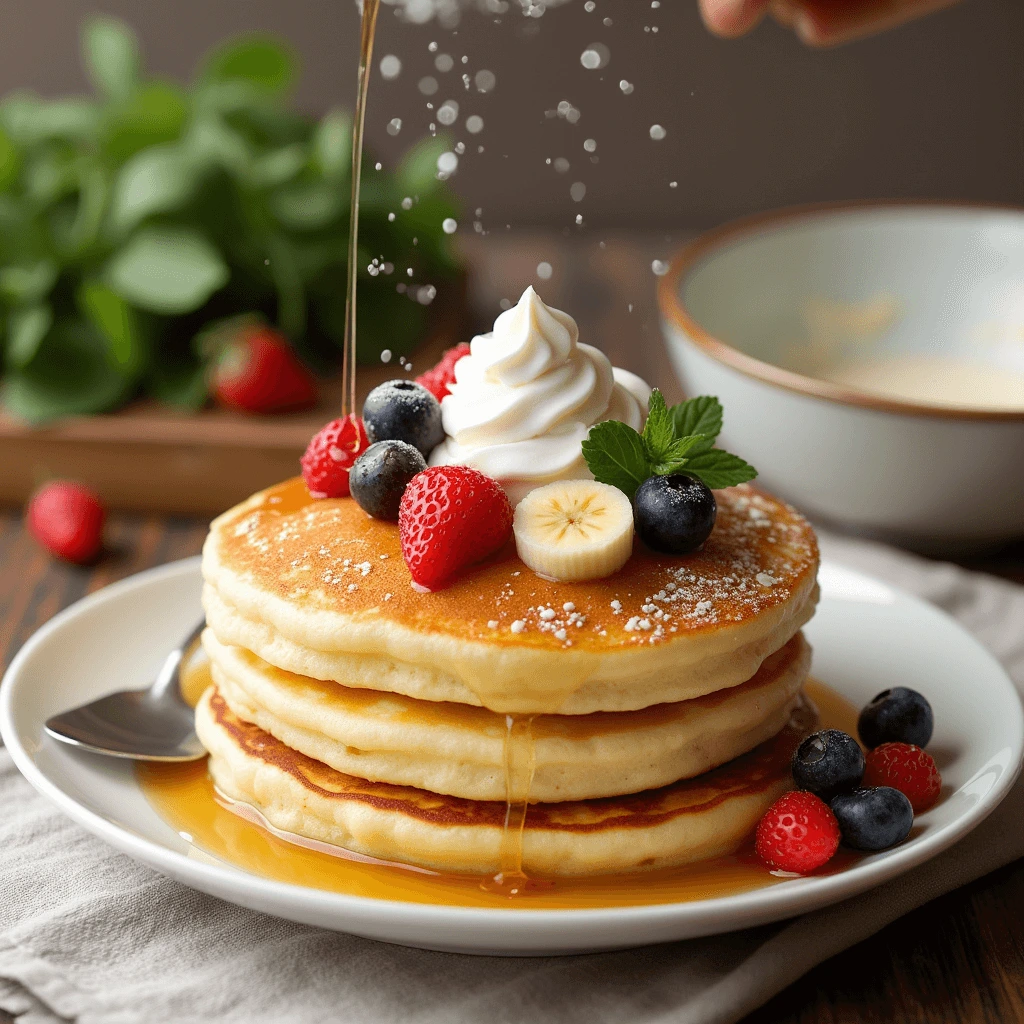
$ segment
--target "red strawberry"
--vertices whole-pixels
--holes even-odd
[[[344,497],[349,495],[349,472],[357,457],[370,445],[362,420],[352,413],[342,419],[333,420],[324,426],[311,440],[301,460],[302,474],[312,497],[319,499]]]
[[[777,800],[761,819],[756,831],[755,848],[758,855],[769,867],[791,872],[808,873],[828,862],[837,850],[840,840],[839,826],[829,806],[820,797],[805,791],[791,791]]]
[[[316,382],[309,370],[301,363],[281,333],[259,322],[249,322],[240,328],[221,347],[214,364],[212,390],[218,401],[225,406],[246,412],[259,414],[292,411],[312,407],[317,401]]]
[[[414,476],[405,489],[399,510],[399,527],[402,551],[415,585],[427,590],[442,589],[462,568],[485,558],[503,546],[511,538],[513,511],[505,493],[498,482],[476,470],[460,465],[434,466]]]
[[[454,368],[456,363],[465,356],[470,354],[471,349],[469,343],[462,343],[446,352],[436,366],[417,377],[416,382],[428,390],[440,401],[450,393],[449,386],[455,379]]]
[[[100,498],[90,489],[76,482],[57,480],[43,485],[30,499],[26,515],[28,530],[42,545],[55,555],[70,562],[85,563],[96,557],[101,547],[105,510]]]
[[[866,756],[866,765],[862,785],[866,787],[891,787],[900,791],[909,799],[915,814],[925,811],[935,803],[940,793],[942,784],[941,776],[932,757],[918,746],[901,742],[887,742],[873,749]]]

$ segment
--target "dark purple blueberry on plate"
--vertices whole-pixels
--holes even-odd
[[[432,450],[444,440],[445,433],[442,425],[440,403],[427,389],[411,380],[397,379],[380,384],[370,392],[364,404],[362,416],[369,441],[398,440],[403,441],[418,449],[424,457],[428,458]]]
[[[793,779],[798,787],[813,792],[827,801],[837,793],[852,789],[860,784],[865,770],[865,758],[857,741],[847,733],[834,729],[826,729],[812,734],[804,739],[794,754],[792,764]]]
[[[717,507],[713,493],[701,480],[682,474],[664,476],[656,475],[647,479],[637,488],[634,499],[634,515],[636,531],[645,544],[654,551],[677,555],[687,554],[699,548],[711,533],[715,523]]]
[[[872,749],[886,742],[899,742],[911,744],[924,748],[930,740],[933,730],[933,711],[927,699],[915,690],[905,687],[894,687],[880,693],[862,710],[858,722],[858,732],[865,746]]]
[[[364,511],[374,518],[398,522],[400,503],[407,484],[416,475],[426,469],[426,461],[420,451],[409,443],[397,440],[387,440],[374,443],[357,458],[349,474],[349,484],[351,495]]]
[[[843,844],[854,849],[864,851],[879,851],[895,846],[906,839],[913,825],[914,813],[909,799],[900,791],[890,787],[857,789],[834,796],[830,805],[839,825]]]

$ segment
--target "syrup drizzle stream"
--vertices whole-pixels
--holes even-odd
[[[380,0],[362,0],[361,35],[357,96],[352,128],[352,162],[346,296],[346,311],[342,378],[342,418],[356,415],[356,352],[357,330],[358,230],[364,125],[375,32]],[[504,745],[506,808],[501,841],[499,874],[481,884],[487,889],[512,897],[525,888],[528,878],[522,870],[523,838],[530,788],[535,768],[535,757],[532,733],[532,716],[510,716],[506,717],[506,733]]]
[[[536,766],[535,750],[532,729],[533,716],[506,715],[506,731],[504,741],[504,765],[506,804],[500,848],[500,867],[497,875],[482,882],[481,887],[488,891],[514,897],[526,888],[529,880],[523,869],[523,840],[530,790]]]
[[[356,347],[358,252],[358,223],[364,124],[374,39],[380,0],[362,0],[361,39],[356,106],[352,126],[352,161],[346,299],[346,309],[342,377],[342,418],[356,413]]]

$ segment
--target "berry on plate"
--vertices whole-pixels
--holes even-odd
[[[462,343],[446,352],[436,366],[417,377],[416,382],[431,392],[439,402],[450,393],[449,386],[455,379],[454,367],[459,360],[471,353],[471,346],[467,343]]]
[[[794,791],[785,794],[772,805],[759,822],[756,832],[755,849],[760,859],[770,867],[791,872],[808,873],[826,864],[836,852],[840,839],[840,830],[835,817],[827,804],[814,794],[802,791]]]
[[[45,484],[35,492],[28,504],[26,515],[27,528],[34,538],[54,555],[73,563],[86,563],[95,558],[101,547],[105,510],[100,498],[90,489],[73,481],[55,480]]]
[[[413,381],[397,379],[380,384],[369,393],[363,406],[363,421],[370,441],[401,440],[416,447],[426,459],[431,451],[444,440],[445,434],[442,424],[440,405],[436,398],[425,388]]]
[[[399,527],[402,552],[416,586],[429,591],[444,588],[461,569],[485,558],[502,547],[512,535],[512,508],[504,491],[496,481],[469,467],[458,465],[431,467],[414,477],[405,489],[399,509]]]
[[[834,796],[830,805],[840,828],[843,844],[856,850],[875,851],[887,849],[900,843],[908,837],[913,824],[914,813],[909,798],[895,788],[883,786],[874,788],[861,788]]]
[[[888,786],[898,790],[908,798],[915,814],[921,813],[934,805],[941,791],[942,779],[933,758],[918,746],[899,742],[888,742],[868,752],[863,782],[865,786],[872,787]]]
[[[373,443],[357,458],[349,474],[349,484],[352,497],[371,517],[384,520],[397,521],[401,499],[407,485],[414,476],[426,469],[426,462],[419,450],[403,441],[389,440]]]
[[[792,764],[793,779],[798,787],[815,793],[827,800],[836,793],[859,786],[864,773],[865,759],[862,751],[856,740],[846,733],[835,729],[826,729],[812,734],[805,738],[794,753]]]
[[[211,385],[214,396],[222,405],[250,413],[260,414],[292,411],[312,407],[317,401],[316,383],[312,374],[299,360],[283,335],[269,326],[256,322],[248,322],[233,331],[221,345],[214,363]]]
[[[933,713],[929,702],[918,691],[905,687],[894,687],[878,694],[861,712],[858,722],[858,731],[861,739],[869,749],[888,742],[901,742],[915,745],[924,748],[928,743],[933,733]]]
[[[515,508],[513,525],[519,557],[533,571],[546,578],[567,582],[603,578],[621,569],[633,551],[633,511],[628,497],[616,487],[590,480],[561,480],[533,489]]]
[[[647,546],[656,551],[676,555],[689,553],[700,547],[711,533],[716,519],[717,507],[713,492],[700,480],[684,474],[662,476],[651,476],[639,485],[635,493],[634,502],[636,531]]]
[[[350,494],[349,474],[358,456],[370,445],[362,421],[352,413],[347,416],[331,421],[314,435],[301,459],[302,474],[311,496],[318,499],[344,497]]]

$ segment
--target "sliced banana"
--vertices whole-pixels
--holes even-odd
[[[591,480],[561,480],[539,487],[528,493],[515,509],[513,526],[518,555],[524,563],[541,576],[559,581],[569,582],[601,578],[619,570],[631,556],[633,541],[633,519],[631,502],[623,492],[612,486]]]

